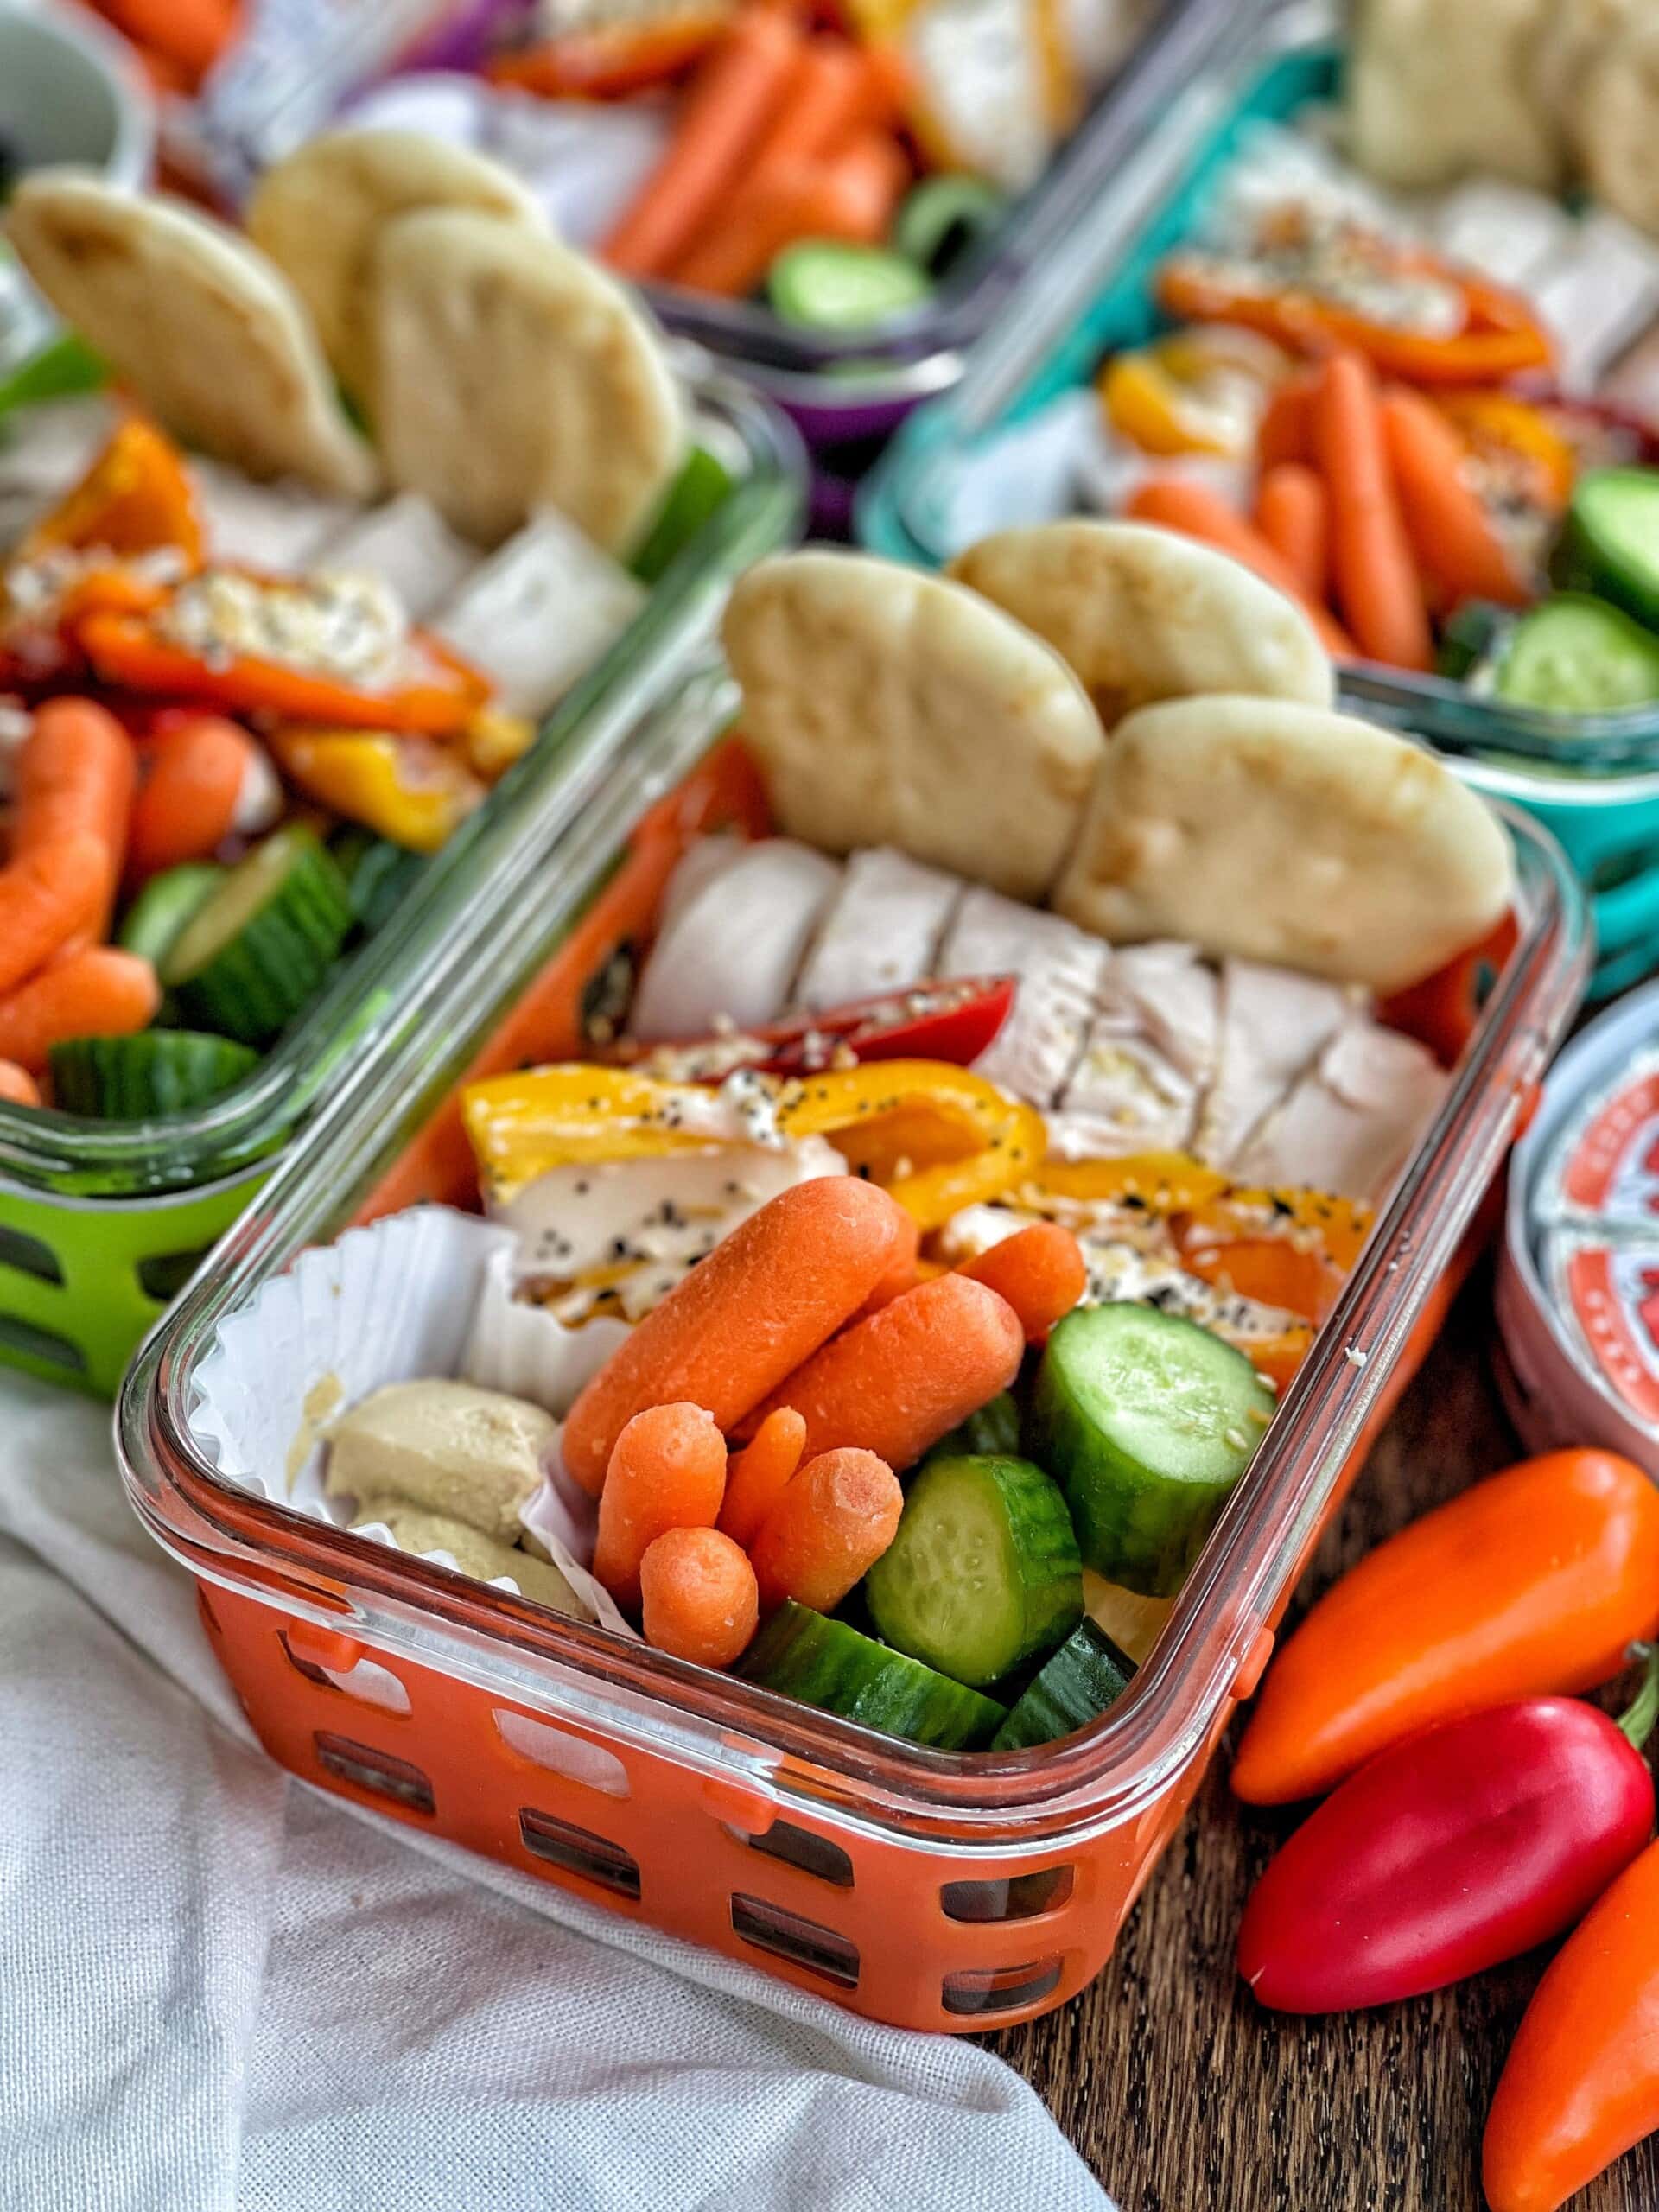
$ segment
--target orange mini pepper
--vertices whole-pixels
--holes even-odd
[[[1288,1802],[1323,1791],[1376,1752],[1425,1726],[1495,1704],[1541,1694],[1581,1692],[1611,1679],[1626,1665],[1629,1647],[1659,1625],[1659,1490],[1633,1463],[1605,1451],[1576,1449],[1525,1461],[1478,1484],[1381,1545],[1327,1592],[1287,1643],[1268,1674],[1233,1768],[1234,1791],[1249,1803]]]
[[[84,476],[61,500],[29,531],[17,555],[26,563],[57,549],[99,549],[118,556],[131,556],[166,550],[176,551],[186,569],[196,569],[201,558],[203,533],[183,455],[153,423],[136,415],[122,423]]]

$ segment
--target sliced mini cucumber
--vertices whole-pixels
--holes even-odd
[[[633,575],[648,586],[658,582],[677,553],[730,495],[734,486],[730,473],[716,456],[702,446],[693,447],[629,565]]]
[[[186,925],[227,874],[227,869],[211,862],[190,862],[167,870],[149,880],[128,909],[118,932],[119,945],[159,966]]]
[[[1020,1413],[1010,1392],[1003,1391],[949,1433],[926,1455],[930,1458],[995,1453],[1019,1456],[1020,1436]]]
[[[1615,602],[1648,627],[1659,629],[1659,471],[1637,467],[1590,469],[1579,478],[1552,567],[1555,582],[1567,589],[1591,593]]]
[[[355,926],[370,935],[382,926],[423,869],[427,857],[359,828],[339,830],[330,838],[328,849],[345,875]]]
[[[1560,594],[1542,602],[1517,620],[1497,664],[1495,694],[1507,702],[1567,715],[1612,712],[1659,702],[1659,639],[1618,608],[1601,600],[1576,594]]]
[[[1134,1663],[1092,1621],[1085,1618],[1049,1659],[1010,1710],[991,1742],[992,1750],[1023,1748],[1054,1741],[1088,1724],[1113,1704],[1128,1688],[1135,1672]]]
[[[222,1036],[168,1029],[112,1037],[90,1037],[61,1041],[51,1046],[49,1056],[54,1103],[65,1112],[105,1119],[143,1119],[182,1113],[224,1092],[258,1065],[257,1052]]]
[[[1455,682],[1467,682],[1491,665],[1500,653],[1515,620],[1510,611],[1485,601],[1470,601],[1456,607],[1441,626],[1436,665],[1440,674]]]
[[[944,1749],[965,1749],[987,1741],[1006,1715],[1002,1706],[851,1629],[791,1601],[772,1616],[750,1648],[740,1670],[746,1679],[816,1707],[905,1739]]]
[[[857,330],[880,322],[930,299],[933,289],[924,273],[908,257],[878,247],[807,239],[785,251],[772,264],[767,283],[771,303],[782,319],[798,327]]]
[[[1084,1563],[1107,1579],[1147,1594],[1168,1595],[1178,1590],[1233,1486],[1252,1458],[1274,1409],[1274,1395],[1243,1354],[1186,1319],[1142,1305],[1116,1303],[1079,1309],[1057,1325],[1040,1362],[1027,1430],[1028,1449],[1059,1481],[1070,1505]]]
[[[353,919],[348,888],[338,864],[308,828],[291,824],[264,841],[234,868],[188,922],[161,964],[161,978],[190,1021],[258,1047],[271,1041],[317,992],[338,952]]]
[[[1077,1625],[1083,1611],[1081,1559],[1065,1500],[1052,1479],[1032,1462],[1008,1455],[929,1457],[911,1483],[894,1541],[864,1578],[873,1624],[886,1642],[954,1679],[977,1688],[994,1682],[1035,1655],[1051,1650]]]
[[[1005,196],[986,180],[965,173],[930,177],[916,186],[903,201],[893,225],[892,245],[936,280],[949,275],[998,225],[1007,209]]]

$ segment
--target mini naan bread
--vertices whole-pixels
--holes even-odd
[[[1648,10],[1599,46],[1581,72],[1571,106],[1569,125],[1586,181],[1594,193],[1609,207],[1651,236],[1659,237],[1659,16]]]
[[[556,506],[606,550],[625,556],[646,524],[681,466],[689,439],[687,404],[658,331],[624,288],[591,260],[527,226],[466,210],[444,209],[401,215],[381,227],[375,254],[378,433],[389,477],[398,487],[423,493],[456,529],[485,543],[499,543],[540,507]]]
[[[1545,11],[1532,48],[1530,71],[1535,97],[1545,113],[1569,124],[1583,79],[1599,51],[1638,21],[1648,0],[1554,0]]]
[[[742,732],[766,769],[772,803],[785,832],[834,852],[882,843],[1019,898],[1041,899],[1062,865],[1105,743],[1100,720],[1075,676],[1051,647],[965,586],[867,556],[816,549],[763,562],[737,584],[724,619],[725,646],[744,695]]]
[[[953,561],[947,573],[994,602],[1055,648],[1080,677],[1108,728],[1141,706],[1167,699],[1212,693],[1261,694],[1328,708],[1335,699],[1332,664],[1305,613],[1281,594],[1228,556],[1175,534],[1141,524],[1078,518],[1002,531],[981,541]]]
[[[1356,718],[1289,702],[1212,696],[1147,707],[1118,726],[1106,751],[1080,837],[1053,902],[1062,913],[1116,942],[1176,938],[1216,957],[1240,957],[1389,992],[1415,982],[1484,937],[1507,912],[1514,889],[1510,844],[1485,805],[1438,760],[1400,737]]]
[[[285,279],[259,251],[227,226],[179,201],[119,190],[91,172],[51,168],[25,175],[9,204],[5,230],[24,267],[54,308],[108,363],[117,375],[175,435],[258,480],[293,476],[327,493],[362,498],[375,489],[378,474],[372,454],[343,415],[316,339]]]
[[[1353,157],[1366,175],[1398,188],[1435,188],[1477,171],[1494,174],[1548,191],[1561,182],[1564,149],[1558,125],[1536,93],[1533,71],[1535,45],[1555,0],[1363,0],[1356,10],[1350,49],[1346,107]]]
[[[372,410],[375,355],[372,276],[374,250],[383,224],[419,208],[465,208],[545,230],[547,219],[526,187],[506,168],[463,147],[410,130],[359,127],[331,132],[312,140],[266,171],[249,203],[245,219],[249,235],[287,275],[311,313],[326,353],[343,385]]]

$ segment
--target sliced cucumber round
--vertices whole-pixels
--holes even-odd
[[[159,966],[188,922],[226,876],[227,869],[212,862],[189,862],[170,868],[151,878],[128,908],[118,934],[120,946]]]
[[[1066,1503],[1054,1480],[1030,1461],[1003,1454],[928,1458],[910,1484],[895,1540],[864,1579],[873,1624],[886,1642],[954,1679],[977,1688],[996,1681],[1034,1656],[1052,1650],[1076,1625],[1083,1613],[1082,1562]]]
[[[928,1454],[929,1459],[985,1454],[1020,1455],[1020,1414],[1012,1394],[1004,1390],[948,1434]]]
[[[1001,222],[1007,208],[1005,196],[986,180],[965,173],[926,178],[909,193],[900,207],[893,228],[892,245],[936,280],[949,275]]]
[[[658,582],[677,553],[734,492],[734,479],[726,466],[706,448],[694,445],[628,565],[634,575],[648,586]]]
[[[258,1047],[271,1042],[315,994],[337,955],[353,918],[348,887],[337,862],[308,828],[291,824],[266,839],[230,871],[184,926],[161,964],[161,978],[190,1021]]]
[[[48,1052],[54,1103],[61,1111],[105,1119],[143,1119],[182,1113],[227,1090],[258,1065],[258,1055],[248,1046],[221,1036],[163,1029],[120,1036],[81,1038],[55,1043]]]
[[[1560,594],[1544,601],[1516,621],[1496,666],[1495,695],[1506,702],[1567,715],[1613,712],[1659,702],[1659,639],[1617,607],[1603,601],[1577,594]]]
[[[1027,1433],[1028,1450],[1059,1481],[1070,1505],[1084,1564],[1109,1580],[1148,1595],[1169,1595],[1179,1589],[1233,1486],[1251,1459],[1274,1410],[1274,1395],[1241,1352],[1186,1319],[1139,1304],[1113,1303],[1077,1310],[1056,1325],[1039,1369]]]
[[[1613,601],[1649,627],[1659,629],[1659,470],[1634,467],[1611,467],[1588,470],[1579,479],[1552,566],[1555,582],[1567,589],[1588,592]]]
[[[985,1743],[1001,1723],[1005,1707],[852,1629],[790,1600],[769,1620],[750,1648],[740,1670],[746,1679],[810,1706],[894,1736],[937,1748],[961,1750]]]
[[[1134,1663],[1091,1620],[1085,1619],[1048,1660],[1011,1709],[991,1742],[992,1750],[1020,1749],[1055,1741],[1087,1725],[1113,1704],[1128,1688],[1135,1672]]]
[[[882,322],[930,299],[932,285],[911,258],[881,248],[823,240],[804,240],[784,251],[772,264],[767,283],[771,303],[782,320],[800,327],[856,330]]]
[[[354,826],[337,832],[329,841],[328,849],[345,875],[355,925],[369,935],[381,927],[423,870],[429,857]]]

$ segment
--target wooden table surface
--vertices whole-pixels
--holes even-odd
[[[1312,2022],[1274,2019],[1250,2005],[1233,1972],[1232,1948],[1244,1898],[1288,1819],[1239,1808],[1225,1787],[1226,1747],[1147,1887],[1104,1971],[1087,1992],[1057,2014],[985,2039],[1025,2075],[1124,2212],[1484,2212],[1478,2181],[1479,2139],[1486,2102],[1542,1961],[1536,1956],[1448,1992],[1373,2014]],[[1380,1539],[1473,1478],[1521,1456],[1490,1378],[1491,1282],[1479,1270],[1325,1541],[1291,1616]],[[1653,2138],[1574,2201],[1572,2212],[1655,2212],[1659,2206],[1659,2138]]]

